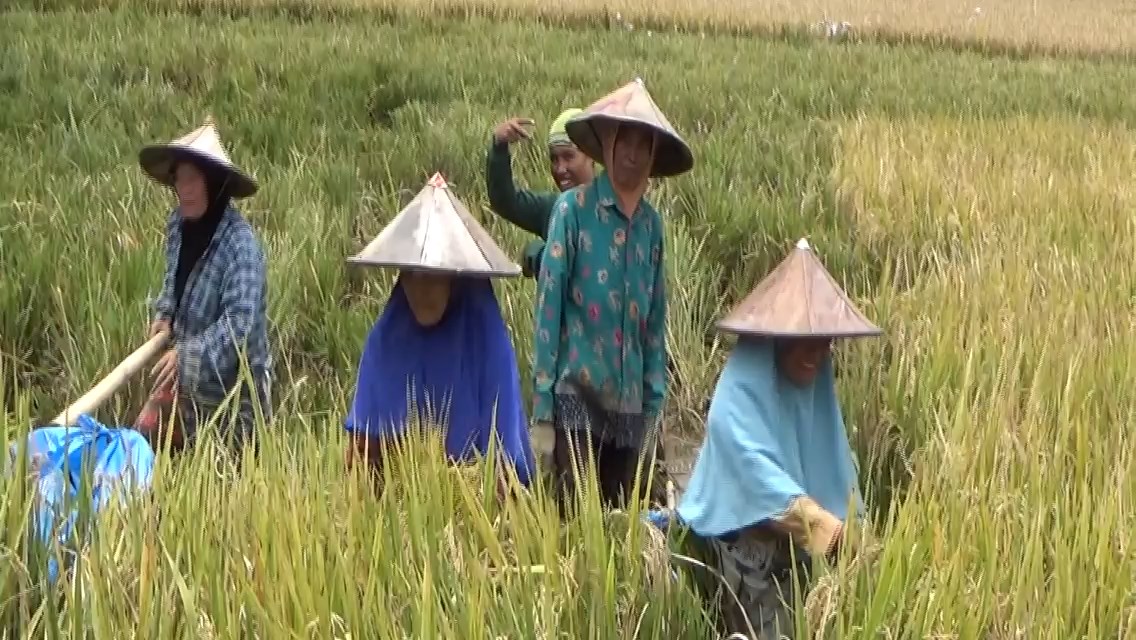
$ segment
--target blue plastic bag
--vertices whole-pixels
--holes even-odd
[[[663,532],[666,533],[676,516],[668,509],[663,508],[661,509],[650,509],[643,513],[643,519]]]
[[[144,435],[130,428],[109,428],[85,414],[78,416],[77,427],[48,426],[33,430],[28,435],[25,453],[30,460],[29,470],[36,485],[36,509],[32,516],[34,530],[43,544],[50,545],[53,538],[62,545],[70,536],[79,514],[76,500],[80,495],[84,471],[92,474],[87,480],[92,496],[91,512],[96,513],[115,497],[124,502],[149,490],[152,478],[155,455]],[[48,580],[53,583],[58,575],[58,563],[53,556],[48,562]],[[12,460],[19,452],[18,443],[11,443],[10,454]],[[65,503],[73,506],[69,514],[62,514]]]

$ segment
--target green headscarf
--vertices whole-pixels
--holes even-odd
[[[548,143],[549,146],[574,146],[574,144],[568,136],[566,132],[565,126],[568,120],[584,111],[579,108],[569,108],[561,113],[553,122],[549,130]]]

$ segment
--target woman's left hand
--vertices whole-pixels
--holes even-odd
[[[155,377],[154,388],[160,388],[176,381],[177,369],[177,353],[176,347],[168,350],[157,362],[151,370],[151,375]]]

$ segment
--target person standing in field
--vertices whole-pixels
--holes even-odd
[[[271,359],[267,334],[267,282],[265,254],[249,222],[232,206],[232,199],[249,197],[259,190],[254,179],[233,164],[223,146],[211,116],[202,126],[173,142],[145,146],[138,157],[143,171],[156,182],[172,189],[178,201],[166,225],[165,268],[160,295],[155,303],[151,337],[165,329],[172,332],[172,345],[151,370],[155,378],[153,391],[134,425],[154,441],[167,424],[168,414],[176,404],[175,427],[170,439],[176,448],[194,441],[199,429],[217,414],[230,391],[241,386],[235,395],[236,419],[227,412],[218,416],[217,425],[225,441],[236,447],[255,443],[255,413],[258,408],[265,423],[271,417],[270,384]],[[245,370],[252,379],[248,385]]]
[[[516,188],[512,172],[510,148],[513,143],[532,138],[526,128],[534,122],[525,118],[510,118],[495,128],[486,163],[486,187],[491,210],[509,222],[540,237],[527,244],[522,259],[523,275],[534,278],[540,271],[540,259],[553,207],[560,192],[589,183],[594,179],[594,161],[578,149],[566,134],[564,126],[568,119],[582,112],[580,108],[571,108],[562,112],[551,125],[547,142],[551,175],[559,191],[535,192]]]
[[[642,452],[652,444],[661,419],[666,392],[666,318],[667,300],[664,261],[664,230],[661,216],[644,197],[650,177],[676,176],[693,168],[693,154],[654,103],[641,81],[635,80],[598,101],[566,123],[567,134],[584,153],[605,167],[590,184],[563,192],[555,204],[540,271],[535,329],[535,368],[534,431],[554,434],[553,458],[562,510],[578,485],[578,472],[594,458],[604,502],[616,505],[629,498]],[[594,416],[578,392],[581,387],[598,401],[601,416]]]
[[[517,188],[513,178],[510,149],[514,143],[532,138],[526,127],[533,125],[532,119],[513,117],[499,124],[494,130],[486,164],[486,186],[490,209],[506,220],[539,237],[526,245],[521,260],[523,276],[535,278],[539,274],[540,264],[553,207],[560,193],[569,189],[590,183],[595,176],[595,163],[575,145],[567,135],[564,126],[568,119],[583,112],[578,108],[569,108],[560,113],[550,127],[547,143],[550,161],[550,173],[559,191],[535,192]],[[552,455],[553,441],[550,433],[540,431],[533,433],[537,450],[548,460]]]
[[[515,471],[520,484],[527,485],[535,470],[523,405],[516,356],[489,278],[520,276],[520,267],[510,261],[451,191],[441,174],[436,174],[412,201],[350,263],[398,270],[398,278],[383,311],[368,335],[360,361],[355,395],[344,426],[350,437],[346,455],[349,468],[361,460],[373,467],[381,466],[383,446],[403,437],[409,422],[442,428],[447,456],[457,462],[469,461],[474,455],[488,455],[495,434],[497,454]]]
[[[795,250],[719,323],[719,329],[739,336],[717,384],[710,408],[704,440],[677,512],[679,521],[694,532],[742,605],[740,610],[731,595],[719,586],[717,597],[726,633],[750,634],[749,624],[761,639],[793,637],[793,566],[807,573],[811,558],[835,556],[844,538],[844,521],[862,511],[855,467],[835,389],[831,351],[833,340],[874,336],[883,333],[856,308],[802,239]]]

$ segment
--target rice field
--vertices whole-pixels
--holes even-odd
[[[163,11],[218,11],[239,17],[266,11],[283,13],[304,19],[332,16],[380,15],[385,21],[407,16],[425,19],[481,17],[540,22],[553,25],[635,31],[773,34],[792,37],[825,36],[957,48],[971,48],[1020,55],[1049,53],[1130,58],[1136,48],[1136,7],[1124,0],[907,0],[731,0],[727,2],[667,0],[554,0],[538,2],[531,0],[146,0],[147,6]],[[129,0],[9,0],[15,4],[44,8],[109,8],[135,5]]]
[[[161,274],[162,228],[171,200],[136,167],[140,145],[182,134],[212,112],[235,160],[256,174],[263,191],[240,206],[261,234],[270,258],[270,310],[279,407],[263,452],[239,473],[215,462],[212,442],[184,461],[160,463],[152,504],[125,514],[108,513],[70,580],[49,588],[24,532],[29,498],[24,483],[8,482],[0,506],[0,631],[5,637],[382,638],[715,638],[686,573],[671,581],[664,548],[635,518],[604,515],[595,503],[563,528],[543,491],[498,505],[480,471],[444,469],[422,444],[391,469],[383,495],[344,469],[341,427],[361,344],[392,282],[385,273],[348,271],[344,263],[434,171],[441,171],[499,242],[515,255],[529,238],[485,209],[483,164],[492,126],[512,114],[534,118],[541,136],[553,116],[640,75],[696,154],[692,174],[653,186],[651,196],[668,221],[671,347],[678,364],[668,404],[668,428],[693,440],[728,347],[712,324],[803,236],[886,335],[841,349],[839,386],[871,513],[860,550],[821,575],[800,612],[802,638],[1136,638],[1136,469],[1129,425],[1136,412],[1135,267],[1136,69],[1122,57],[1072,54],[1131,48],[1131,17],[1118,2],[1006,2],[983,8],[984,33],[960,27],[970,5],[857,3],[856,14],[920,42],[747,35],[712,29],[641,27],[651,20],[747,28],[844,18],[836,4],[730,5],[699,13],[697,2],[607,8],[607,25],[568,21],[602,8],[592,4],[474,4],[331,0],[252,11],[261,0],[127,3],[104,0],[20,0],[0,15],[0,348],[0,412],[8,439],[50,418],[142,342]],[[528,369],[534,284],[520,278],[497,287],[524,371]],[[531,143],[513,154],[518,182],[549,189],[543,148]],[[1055,49],[1070,55],[1001,55],[991,48],[944,47],[935,34]],[[138,379],[99,413],[108,425],[132,421],[146,388]]]

